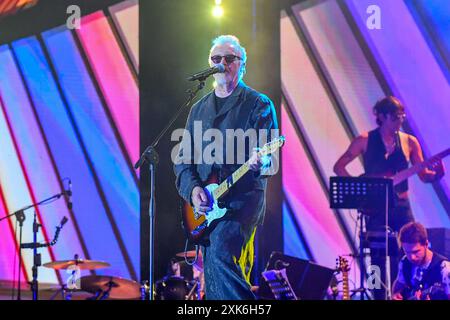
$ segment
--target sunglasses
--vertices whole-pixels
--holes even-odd
[[[229,64],[235,61],[236,60],[242,60],[242,58],[238,56],[230,54],[225,56],[217,55],[211,56],[211,61],[216,64],[220,63],[222,60],[222,58],[225,58],[226,63]]]
[[[393,120],[399,120],[400,118],[404,118],[402,119],[406,118],[406,114],[404,113],[393,113],[395,114],[390,114]]]

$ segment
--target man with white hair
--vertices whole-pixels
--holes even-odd
[[[233,148],[226,148],[231,145],[224,138],[222,159],[213,163],[185,163],[175,164],[176,184],[179,194],[201,215],[207,215],[211,208],[211,203],[204,188],[211,175],[216,175],[220,183],[248,160],[250,171],[232,187],[220,205],[228,210],[226,215],[213,223],[208,233],[208,237],[202,240],[201,246],[203,257],[206,290],[206,300],[250,300],[256,298],[251,290],[250,277],[254,256],[253,243],[257,225],[262,223],[265,210],[265,192],[267,184],[267,177],[265,170],[271,159],[259,157],[248,140],[240,143],[233,143]],[[216,83],[215,89],[199,100],[192,108],[187,121],[186,128],[190,134],[191,143],[194,149],[194,122],[201,121],[203,131],[214,129],[222,132],[222,137],[228,137],[226,132],[231,129],[257,132],[258,138],[261,132],[267,133],[267,140],[271,141],[270,134],[272,129],[278,129],[276,114],[272,101],[266,96],[247,86],[242,80],[246,70],[247,57],[245,48],[241,45],[237,37],[230,35],[223,35],[214,39],[209,56],[210,67],[222,63],[226,71],[214,75]],[[197,152],[204,152],[206,143],[204,141],[196,141]],[[194,155],[179,154],[185,159],[194,160]],[[238,145],[245,145],[245,150],[236,150]],[[243,155],[243,161],[236,161]],[[228,160],[234,158],[231,164]]]

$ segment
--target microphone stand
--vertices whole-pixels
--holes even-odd
[[[161,139],[181,114],[185,107],[190,106],[197,94],[205,85],[205,81],[208,76],[198,78],[199,82],[195,90],[191,89],[187,91],[189,95],[187,100],[182,104],[166,126],[163,129],[151,144],[146,149],[135,164],[134,168],[137,169],[141,167],[145,162],[149,162],[150,178],[150,195],[149,206],[150,228],[150,246],[149,251],[150,256],[149,285],[149,300],[154,300],[154,292],[153,288],[154,282],[154,248],[155,214],[155,174],[156,166],[159,161],[159,155],[156,148]]]
[[[63,195],[67,193],[67,190],[62,192],[54,195],[37,203],[29,205],[12,213],[0,218],[0,222],[9,218],[16,215],[16,219],[19,223],[19,264],[18,287],[17,300],[21,300],[21,279],[22,257],[21,253],[23,248],[34,248],[33,262],[33,266],[32,270],[33,274],[33,280],[31,284],[31,288],[33,292],[33,300],[37,300],[37,267],[41,265],[41,255],[37,253],[36,249],[40,246],[46,246],[44,245],[36,243],[36,239],[38,230],[41,225],[37,223],[36,216],[36,212],[34,213],[33,234],[33,242],[34,246],[30,246],[30,244],[22,244],[22,235],[23,223],[25,220],[25,210],[38,206],[54,199],[59,199]]]
[[[37,243],[37,234],[41,225],[37,223],[36,212],[34,212],[33,233],[33,242],[29,243],[21,244],[20,248],[29,249],[33,249],[33,263],[32,272],[33,278],[31,284],[32,298],[34,301],[38,300],[38,267],[42,265],[41,262],[41,254],[38,254],[37,251],[38,248],[47,247],[55,245],[58,239],[60,231],[64,224],[69,220],[65,217],[63,218],[59,226],[57,226],[54,238],[50,243]]]
[[[22,266],[21,251],[22,240],[23,222],[25,221],[26,217],[23,210],[18,210],[12,215],[16,215],[16,219],[19,223],[19,264],[18,285],[18,291],[17,300],[21,300],[21,270]],[[1,218],[0,221],[2,220]]]
[[[37,279],[38,275],[38,267],[41,266],[41,254],[38,254],[37,251],[38,246],[37,241],[37,234],[41,225],[37,223],[36,215],[36,211],[34,212],[33,231],[33,262],[32,273],[33,279],[31,283],[32,299],[34,301],[38,300],[38,283]],[[24,245],[21,245],[21,249],[22,247]]]

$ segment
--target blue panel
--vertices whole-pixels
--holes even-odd
[[[412,132],[420,141],[426,158],[448,148],[446,137],[449,131],[450,110],[448,101],[450,101],[450,88],[441,67],[437,62],[425,38],[404,1],[377,0],[377,4],[380,8],[382,13],[382,30],[369,30],[366,25],[367,14],[365,9],[372,4],[371,0],[346,0],[347,5],[354,18],[382,73],[394,95],[400,98],[405,106],[408,117],[408,124]],[[425,185],[415,176],[410,179],[410,201],[415,218],[427,227],[446,227],[450,226],[449,214],[444,206],[448,206],[448,201],[450,194],[450,177],[447,173],[439,183],[442,191],[439,199],[431,185]],[[444,160],[444,164],[448,169],[450,161],[448,157]]]
[[[42,136],[32,108],[11,52],[4,47],[5,51],[0,48],[0,95],[11,126],[11,130],[17,144],[18,153],[24,166],[24,173],[30,183],[30,192],[38,202],[60,192],[59,177],[55,174],[49,154]],[[65,216],[69,217],[69,221],[65,227],[58,244],[51,248],[55,254],[57,260],[72,258],[74,251],[83,254],[75,228],[74,221],[70,218],[70,214],[64,201],[60,200],[40,207],[42,223],[49,238],[53,237],[55,228]],[[31,228],[23,231],[31,234]],[[22,203],[23,207],[29,203]]]
[[[57,29],[43,34],[43,38],[48,49],[60,81],[61,86],[83,141],[101,184],[124,243],[135,269],[139,269],[139,191],[130,167],[127,163],[115,136],[114,132],[75,43],[72,34],[67,29]]]
[[[424,33],[426,37],[432,37],[432,39],[427,39],[429,43],[434,43],[431,46],[433,51],[445,72],[448,80],[450,80],[450,17],[450,1],[446,0],[407,0],[407,4],[415,16],[416,20],[421,24],[423,23],[426,29]],[[416,18],[420,16],[422,20]],[[441,61],[442,58],[446,61]]]
[[[283,203],[283,219],[284,249],[284,253],[288,255],[297,257],[299,258],[308,260],[312,258],[308,254],[304,244],[301,239],[297,229],[294,224],[294,222],[292,219],[292,213],[289,209],[286,203]]]
[[[122,253],[119,247],[116,235],[113,231],[110,220],[107,216],[107,211],[99,193],[99,189],[95,182],[93,174],[89,167],[88,162],[64,104],[39,43],[35,37],[30,37],[13,43],[13,49],[18,59],[19,65],[24,75],[41,124],[61,177],[71,177],[73,182],[74,213],[79,223],[82,236],[88,246],[89,258],[97,260],[104,260],[112,264],[110,274],[126,277],[130,276]]]

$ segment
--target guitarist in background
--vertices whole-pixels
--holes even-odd
[[[334,172],[339,176],[350,176],[345,167],[357,157],[362,156],[365,175],[370,176],[391,176],[407,168],[410,161],[414,165],[424,161],[421,147],[416,137],[399,131],[406,115],[404,107],[398,99],[392,96],[388,96],[378,101],[373,108],[373,112],[376,117],[378,128],[368,132],[363,133],[352,141],[346,152],[340,157],[334,166]],[[398,232],[403,225],[414,220],[408,197],[408,181],[406,180],[394,187],[395,194],[394,207],[389,210],[389,226],[392,231]],[[426,168],[417,174],[423,182],[432,183],[444,177],[444,169],[442,160],[436,160],[430,168]],[[366,231],[385,231],[385,212],[371,212],[366,218]],[[379,266],[384,277],[384,261],[372,256],[372,263]],[[376,298],[380,298],[383,293],[375,291]],[[397,263],[393,263],[394,268]]]
[[[433,251],[428,248],[429,243],[426,229],[420,223],[414,222],[410,222],[401,228],[398,238],[398,240],[405,253],[405,255],[399,263],[398,274],[393,286],[393,299],[396,300],[450,300],[450,262],[444,257]]]
[[[272,101],[264,95],[250,88],[242,81],[246,68],[246,51],[235,36],[223,35],[214,40],[209,56],[209,62],[212,67],[221,63],[225,66],[225,72],[214,75],[217,85],[214,90],[199,100],[192,108],[187,121],[186,127],[192,148],[194,154],[187,154],[180,148],[179,158],[184,161],[174,165],[177,189],[182,198],[193,206],[199,214],[204,215],[211,210],[211,203],[204,188],[210,175],[217,175],[219,182],[248,160],[250,171],[231,190],[222,204],[228,210],[226,215],[216,223],[201,246],[204,265],[206,300],[250,300],[255,298],[249,283],[254,254],[253,243],[257,225],[262,223],[265,210],[265,193],[267,182],[267,175],[263,171],[271,161],[269,157],[259,157],[249,146],[245,140],[245,159],[239,164],[239,151],[235,148],[240,143],[235,141],[233,150],[228,150],[224,138],[223,158],[211,164],[195,162],[195,156],[204,152],[206,143],[202,141],[194,141],[195,122],[202,121],[202,134],[209,129],[218,129],[226,138],[226,130],[230,129],[247,131],[249,129],[265,130],[269,133],[267,141],[271,140],[270,131],[278,128],[275,110]],[[230,155],[234,160],[231,165],[228,160]]]

